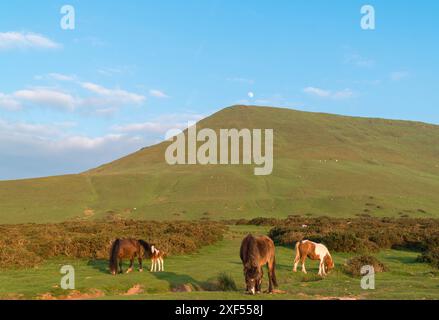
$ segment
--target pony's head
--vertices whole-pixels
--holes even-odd
[[[328,254],[325,256],[324,263],[326,271],[327,272],[331,271],[335,267],[332,257]]]
[[[262,269],[259,267],[248,265],[247,264],[244,268],[244,274],[246,283],[247,291],[248,292],[253,295],[256,293],[257,288],[260,288],[260,285],[262,281],[263,273]]]

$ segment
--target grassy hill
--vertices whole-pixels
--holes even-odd
[[[169,141],[145,149],[121,159],[81,174],[39,179],[0,182],[0,223],[37,222],[51,222],[73,219],[91,219],[114,215],[137,219],[149,219],[172,220],[209,218],[214,219],[245,218],[260,216],[271,217],[283,217],[293,214],[344,216],[367,214],[374,216],[395,216],[402,215],[439,217],[439,126],[416,122],[351,117],[263,107],[234,106],[223,110],[201,121],[197,128],[274,129],[274,170],[271,176],[253,176],[254,166],[169,166],[163,158]]]

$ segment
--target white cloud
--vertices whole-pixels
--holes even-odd
[[[309,94],[314,95],[321,97],[330,97],[331,95],[331,91],[325,90],[319,88],[313,87],[308,87],[304,89],[304,92]]]
[[[13,111],[19,110],[23,107],[22,106],[19,101],[16,100],[13,96],[0,93],[0,108]]]
[[[110,89],[95,83],[78,81],[76,76],[57,73],[52,73],[33,77],[37,80],[54,80],[57,82],[55,86],[49,87],[32,87],[19,90],[12,93],[0,93],[0,108],[14,111],[33,106],[58,108],[70,111],[74,111],[82,108],[93,114],[102,115],[108,115],[113,113],[122,107],[143,104],[146,100],[145,96],[117,88],[115,89]]]
[[[157,98],[169,98],[169,96],[162,91],[154,89],[153,89],[149,91],[150,96]]]
[[[405,71],[395,71],[390,74],[390,79],[393,81],[400,81],[405,79],[409,77],[409,73]]]
[[[0,50],[19,49],[56,49],[61,47],[61,45],[46,37],[40,34],[35,33],[15,32],[0,32]]]
[[[350,54],[346,54],[345,57],[344,62],[358,67],[372,67],[375,65],[375,61],[371,59],[363,57],[357,53],[348,53]]]
[[[129,92],[124,90],[118,89],[109,89],[97,84],[88,82],[82,82],[81,85],[83,88],[100,96],[106,98],[106,100],[102,102],[114,104],[140,104],[147,100],[145,96]],[[96,102],[98,100],[93,100]]]
[[[37,88],[32,89],[28,89],[24,90],[16,91],[13,95],[16,99],[29,102],[41,106],[46,106],[64,108],[69,110],[73,110],[76,106],[77,102],[75,98],[71,95],[67,93],[53,89]]]
[[[153,142],[153,140],[133,135],[119,134],[106,134],[99,136],[90,136],[77,134],[72,132],[75,124],[69,122],[44,124],[21,122],[10,122],[0,119],[0,148],[1,152],[0,163],[0,179],[11,179],[24,178],[81,172],[114,160],[133,152]]]
[[[164,134],[168,131],[174,129],[178,129],[182,130],[188,127],[188,123],[201,120],[205,116],[196,114],[169,114],[158,117],[152,121],[137,123],[131,123],[122,125],[114,126],[112,129],[117,132],[126,133],[145,133]]]
[[[327,90],[315,87],[306,87],[303,91],[308,94],[322,98],[325,98],[339,100],[351,98],[354,96],[354,92],[350,89],[345,89],[338,91],[332,92],[334,91],[328,90]]]

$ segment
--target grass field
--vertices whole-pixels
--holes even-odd
[[[164,159],[167,142],[143,149],[126,157],[82,174],[38,179],[0,182],[0,224],[33,222],[42,223],[81,219],[94,219],[116,214],[129,219],[164,220],[191,220],[205,218],[216,220],[236,218],[273,217],[284,218],[291,214],[343,217],[366,213],[378,217],[405,215],[413,217],[439,217],[439,191],[439,126],[416,122],[348,117],[275,108],[235,106],[223,110],[199,122],[198,128],[211,128],[217,130],[221,128],[274,128],[274,170],[272,176],[253,176],[254,166],[169,166]],[[378,209],[371,210],[364,206],[372,200]]]
[[[265,294],[253,297],[244,294],[242,267],[239,257],[240,242],[247,233],[264,234],[269,230],[265,227],[245,226],[231,226],[223,241],[201,249],[197,254],[171,257],[165,263],[166,272],[153,274],[148,272],[140,273],[136,272],[115,277],[110,275],[107,270],[107,261],[66,260],[54,259],[37,268],[22,270],[5,270],[0,272],[0,297],[4,299],[11,298],[24,298],[31,299],[59,297],[98,299],[217,299],[221,300],[232,299],[439,299],[439,272],[428,265],[416,262],[417,252],[386,250],[375,255],[390,268],[388,272],[376,275],[376,290],[363,291],[360,287],[360,279],[349,276],[341,271],[341,266],[352,254],[335,253],[336,270],[323,280],[316,276],[318,267],[315,261],[308,264],[309,275],[291,273],[293,249],[282,247],[277,247],[277,276],[280,288],[287,293],[271,295]],[[185,284],[191,284],[195,287],[208,288],[215,280],[220,272],[225,272],[231,276],[239,288],[239,292],[224,292],[203,290],[190,292],[172,292],[172,289]],[[76,293],[66,292],[58,287],[62,276],[59,272],[61,265],[72,264],[76,271]],[[266,277],[264,283],[267,288]]]

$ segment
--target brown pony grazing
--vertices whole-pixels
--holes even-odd
[[[327,275],[327,273],[334,268],[334,263],[330,253],[326,246],[322,244],[318,244],[308,240],[304,240],[296,243],[296,254],[293,271],[297,273],[297,266],[301,260],[302,266],[302,272],[307,273],[305,266],[305,262],[307,257],[313,260],[320,260],[318,275],[323,276]]]
[[[265,236],[255,237],[252,235],[248,235],[242,242],[240,251],[240,255],[244,268],[244,272],[247,291],[253,295],[261,292],[261,287],[263,275],[263,266],[267,264],[269,277],[269,294],[273,293],[273,285],[277,288],[277,282],[275,272],[275,246],[273,241],[269,238]]]
[[[142,259],[145,253],[149,256],[151,255],[151,246],[146,242],[142,240],[126,239],[116,239],[111,247],[110,258],[110,270],[111,274],[116,275],[118,272],[118,264],[119,266],[119,273],[123,273],[122,267],[123,259],[128,257],[130,260],[130,266],[126,273],[129,273],[133,271],[134,260],[137,256],[139,264],[139,271],[142,272],[143,270],[142,263]]]

